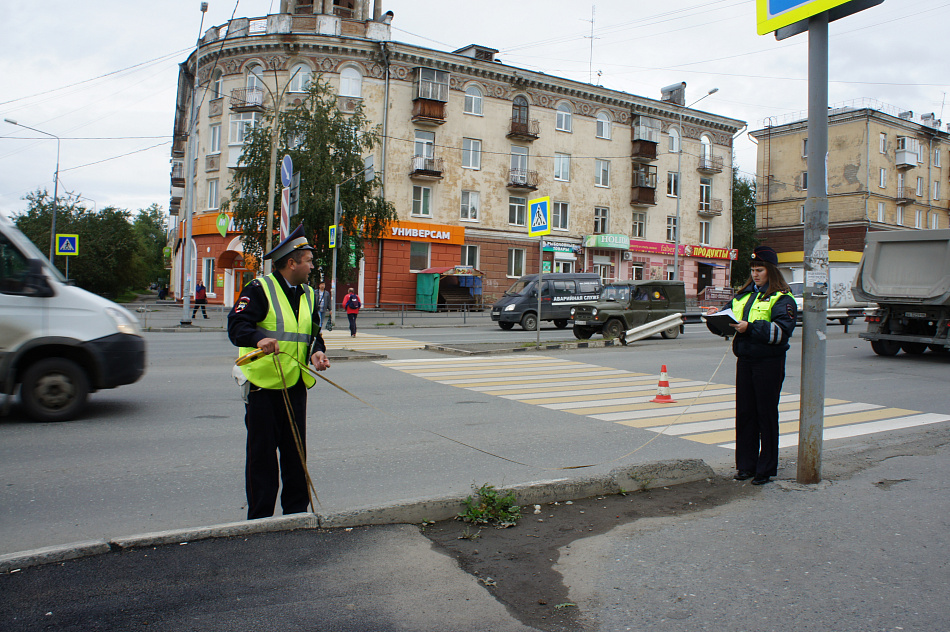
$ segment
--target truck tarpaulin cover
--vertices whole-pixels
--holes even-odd
[[[950,305],[950,229],[935,230],[904,230],[875,232],[867,234],[867,244],[855,276],[852,291],[855,298],[872,302],[892,302],[896,299],[933,304]]]

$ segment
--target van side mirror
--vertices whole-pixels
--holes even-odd
[[[53,296],[54,292],[45,275],[43,269],[43,265],[41,261],[37,259],[30,259],[28,262],[28,270],[24,281],[23,294],[27,296],[44,298]]]

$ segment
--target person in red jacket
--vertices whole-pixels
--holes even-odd
[[[350,287],[347,294],[343,297],[342,306],[346,310],[351,337],[355,337],[357,330],[356,321],[361,305],[361,301],[358,295],[355,293],[354,288]]]

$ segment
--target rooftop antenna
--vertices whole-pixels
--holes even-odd
[[[593,50],[593,45],[594,39],[599,39],[594,37],[594,30],[595,14],[596,6],[592,4],[592,16],[589,21],[591,24],[591,32],[590,36],[584,36],[591,40],[590,46],[589,67],[589,83],[593,84],[592,60]]]

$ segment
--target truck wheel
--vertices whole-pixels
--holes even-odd
[[[522,318],[521,325],[524,330],[528,330],[532,331],[538,328],[538,320],[536,315],[532,313],[526,313]]]
[[[513,322],[498,322],[499,327],[503,330],[510,330],[513,328],[514,324]]]
[[[590,338],[593,333],[590,328],[583,326],[579,326],[575,325],[573,328],[573,333],[576,338],[582,340],[586,340]]]
[[[603,331],[604,338],[619,338],[621,334],[625,332],[625,328],[623,324],[619,319],[613,318],[608,321],[604,326]]]
[[[566,328],[568,323],[567,319],[557,319],[553,321],[553,322],[556,328],[561,329],[562,329]]]
[[[914,355],[918,355],[924,353],[928,347],[925,343],[911,342],[905,342],[901,343],[901,347],[905,353]]]
[[[901,347],[900,343],[890,340],[875,340],[870,342],[872,349],[877,355],[884,356],[894,356],[900,351]]]
[[[661,332],[661,337],[665,339],[673,339],[677,338],[680,332],[680,325],[675,325]]]
[[[85,405],[89,391],[88,379],[82,369],[73,361],[63,358],[48,358],[34,363],[26,372],[20,390],[20,398],[30,417],[37,421],[46,422],[66,421],[76,418]]]

